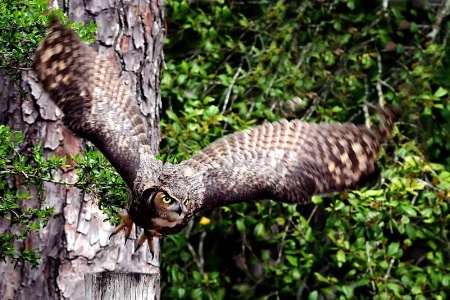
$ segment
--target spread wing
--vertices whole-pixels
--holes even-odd
[[[396,110],[381,110],[381,126],[372,130],[366,127],[349,124],[331,123],[309,124],[297,120],[263,124],[246,131],[239,132],[229,135],[207,147],[182,164],[193,169],[197,176],[202,178],[202,199],[193,204],[193,212],[242,201],[264,199],[273,199],[284,202],[305,204],[310,201],[312,195],[338,192],[353,187],[364,177],[374,172],[379,144],[389,137]]]
[[[38,78],[55,103],[61,108],[65,115],[63,121],[73,132],[95,144],[112,164],[132,189],[139,167],[142,153],[150,150],[147,134],[147,124],[140,112],[135,100],[130,94],[130,89],[120,80],[118,71],[103,56],[99,55],[79,39],[73,31],[60,23],[53,17],[48,33],[36,51],[34,65]]]

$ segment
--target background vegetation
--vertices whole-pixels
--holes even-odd
[[[199,217],[185,233],[163,240],[163,295],[167,297],[192,298],[279,298],[284,299],[355,298],[446,298],[450,283],[449,230],[450,145],[448,137],[450,128],[448,27],[444,21],[440,36],[433,42],[426,36],[435,20],[435,12],[429,7],[416,9],[406,2],[383,9],[380,2],[342,1],[284,1],[261,2],[223,1],[208,2],[168,1],[169,32],[165,47],[167,71],[163,73],[163,89],[167,118],[163,121],[164,143],[177,158],[184,159],[218,137],[266,120],[297,117],[312,121],[337,121],[372,122],[372,110],[367,110],[367,103],[395,104],[403,108],[402,120],[397,123],[392,141],[380,155],[381,181],[375,186],[325,199],[316,197],[310,207],[286,205],[270,201],[241,204],[206,212],[209,223]]]
[[[266,201],[240,204],[209,211],[197,217],[183,233],[162,240],[162,298],[249,299],[399,298],[406,299],[446,299],[450,285],[449,197],[450,181],[450,124],[448,20],[444,19],[435,38],[427,36],[436,20],[435,8],[429,6],[416,8],[408,0],[382,8],[381,2],[353,1],[171,1],[167,2],[168,37],[165,46],[166,70],[162,73],[163,113],[161,154],[169,148],[173,160],[183,160],[222,135],[269,120],[300,118],[311,122],[348,121],[376,124],[370,104],[395,104],[403,108],[401,119],[396,125],[391,141],[380,154],[381,179],[370,187],[326,198],[316,197],[310,206],[295,206]],[[122,205],[124,186],[116,184],[121,181],[101,155],[87,150],[87,156],[79,159],[81,176],[95,183],[89,187],[106,196],[103,204],[109,214]],[[0,159],[13,159],[3,165],[19,171],[21,159],[16,148],[20,140],[4,128],[5,135],[10,141],[9,149],[0,148]],[[0,188],[0,216],[17,220],[5,205],[12,205],[25,194]],[[12,250],[5,253],[8,239],[0,235],[0,256],[13,255],[20,260],[28,255]],[[44,171],[65,162],[55,159],[44,163],[42,178],[52,178]],[[7,173],[0,173],[0,182],[6,187]],[[39,154],[32,159],[39,165]],[[32,45],[41,37],[36,33]],[[11,39],[0,34],[0,40]],[[11,50],[0,48],[0,53]]]

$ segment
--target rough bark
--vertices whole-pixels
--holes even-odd
[[[85,299],[98,300],[154,300],[157,296],[155,292],[159,287],[159,274],[122,273],[114,272],[103,272],[101,273],[91,273],[86,275],[84,280],[86,292]]]
[[[44,196],[47,200],[43,203],[37,197],[27,204],[34,207],[45,206],[53,206],[57,215],[39,232],[28,237],[27,244],[40,249],[42,262],[38,269],[32,269],[26,263],[15,268],[10,262],[0,263],[0,299],[85,299],[83,276],[88,272],[114,271],[146,273],[150,274],[159,273],[159,247],[153,261],[146,246],[133,255],[134,241],[124,246],[124,237],[120,234],[108,241],[112,227],[105,220],[105,216],[91,196],[71,187],[46,183]],[[159,90],[163,39],[165,35],[163,9],[163,0],[138,0],[124,1],[102,0],[71,0],[58,3],[66,11],[72,20],[86,23],[92,20],[98,25],[97,40],[94,47],[122,70],[122,79],[128,83],[140,106],[142,113],[148,120],[152,148],[156,153],[160,139],[159,118],[161,103]],[[0,122],[24,133],[27,146],[42,141],[45,156],[52,154],[63,155],[82,153],[84,142],[64,127],[60,119],[61,113],[40,87],[33,72],[25,71],[19,84],[12,84],[6,74],[0,73]],[[72,183],[76,180],[76,171],[70,168],[59,172],[56,177]],[[9,222],[0,219],[0,233],[8,230]],[[26,90],[27,94],[20,93],[19,89]],[[26,245],[17,245],[23,249]],[[155,297],[159,297],[158,289]]]

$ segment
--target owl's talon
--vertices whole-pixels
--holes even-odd
[[[161,234],[153,230],[144,230],[139,239],[137,245],[135,249],[135,252],[147,241],[151,255],[152,255],[152,259],[154,258],[154,254],[155,252],[154,247],[154,243],[153,238],[156,237],[158,238],[161,237]]]
[[[145,230],[144,231],[140,236],[137,244],[135,248],[135,252],[143,245],[146,240],[148,241],[149,245],[150,247],[150,243],[149,241],[152,240],[152,236],[153,237],[149,231]]]
[[[152,256],[151,260],[152,259],[153,259],[155,255],[153,254],[155,254],[154,245],[154,241],[153,236],[151,237],[148,239],[147,238],[148,247],[149,245],[149,250]]]
[[[114,228],[113,232],[110,234],[109,239],[110,239],[119,232],[123,229],[125,228],[125,246],[128,240],[132,230],[133,224],[133,222],[127,213],[119,213],[118,215],[122,220],[122,221],[118,226]]]

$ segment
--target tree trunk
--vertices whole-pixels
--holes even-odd
[[[159,285],[159,274],[122,273],[114,272],[103,272],[101,273],[90,273],[85,276],[84,280],[86,292],[85,299],[96,300],[144,300],[155,299],[157,296],[155,291]]]
[[[27,263],[15,267],[8,262],[0,264],[0,299],[85,299],[83,277],[85,273],[108,271],[135,272],[152,274],[159,273],[159,246],[153,261],[146,246],[133,255],[134,243],[129,241],[124,247],[124,235],[120,234],[108,241],[108,237],[113,228],[105,220],[105,216],[91,197],[77,189],[67,186],[46,183],[44,196],[47,202],[43,203],[36,198],[27,203],[30,207],[53,206],[56,214],[44,229],[28,237],[26,244],[40,248],[42,263],[37,269],[31,269]],[[162,49],[165,32],[164,25],[163,0],[139,0],[123,1],[101,0],[57,1],[72,20],[86,23],[92,20],[98,25],[97,40],[94,47],[122,70],[122,78],[131,87],[143,114],[148,120],[152,149],[156,154],[160,140],[159,115],[161,107],[160,90],[160,74],[162,62]],[[43,93],[34,73],[25,71],[18,85],[10,83],[10,79],[0,71],[0,122],[24,133],[25,147],[41,141],[47,158],[51,153],[61,156],[82,153],[84,142],[64,127],[60,119],[61,113],[47,95]],[[54,176],[69,182],[76,181],[76,172],[70,168],[61,171]],[[6,220],[0,220],[0,232],[7,231],[9,224]],[[159,286],[155,292],[155,298],[159,298]],[[23,89],[29,93],[20,93],[19,89]],[[27,245],[19,245],[21,249]]]

